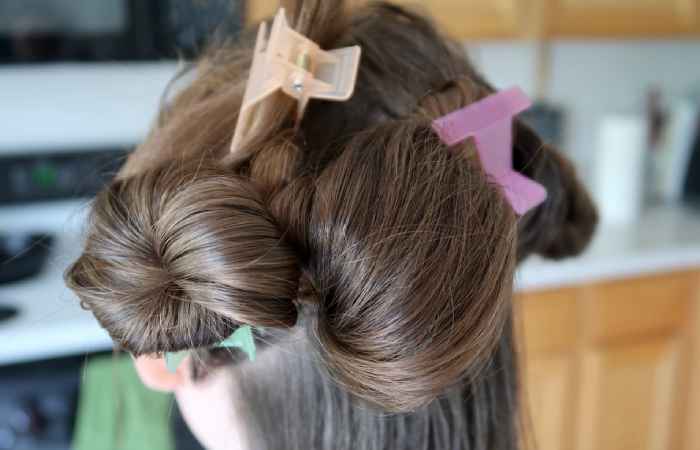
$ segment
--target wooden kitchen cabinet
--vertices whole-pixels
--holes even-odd
[[[558,290],[526,293],[518,296],[518,309],[521,319],[521,337],[526,412],[529,418],[537,450],[617,450],[621,449],[680,450],[700,449],[700,435],[697,430],[700,416],[700,272],[690,271],[608,282]]]
[[[390,0],[394,3],[414,6],[430,13],[452,37],[459,39],[487,39],[532,37],[543,38],[576,38],[599,37],[622,38],[657,37],[682,37],[700,34],[700,0],[422,0]],[[280,0],[254,0],[248,2],[247,13],[248,23],[255,23],[273,14]],[[348,4],[360,4],[368,0],[348,0]]]
[[[514,38],[520,36],[531,28],[526,25],[531,24],[534,17],[534,10],[531,5],[534,0],[433,0],[426,1],[413,0],[391,0],[392,3],[411,7],[418,11],[428,12],[443,28],[449,35],[460,39],[488,37],[493,38]],[[248,3],[248,23],[255,23],[273,14],[279,4],[279,0],[256,0]],[[349,5],[366,3],[368,0],[346,0]]]
[[[700,33],[699,15],[700,1],[696,0],[544,0],[546,5],[542,10],[546,17],[544,34],[553,37],[627,37],[680,36]]]
[[[393,3],[414,6],[418,5],[429,13],[442,28],[446,32],[451,36],[463,39],[486,37],[495,38],[513,38],[523,35],[526,31],[527,18],[533,13],[530,0],[442,0],[418,2],[414,0],[397,0]]]

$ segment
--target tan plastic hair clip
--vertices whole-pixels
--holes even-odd
[[[258,126],[256,119],[256,111],[263,101],[280,90],[286,94],[297,99],[296,126],[300,122],[309,100],[313,98],[334,101],[346,101],[353,95],[358,69],[361,50],[359,46],[346,47],[325,52],[314,42],[290,28],[286,19],[285,11],[282,7],[276,15],[268,39],[267,27],[264,22],[260,25],[253,55],[252,64],[230,151],[235,154],[245,142],[245,137]]]

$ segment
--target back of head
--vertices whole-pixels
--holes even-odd
[[[296,448],[515,448],[515,402],[510,324],[513,275],[517,261],[532,253],[559,258],[578,253],[590,239],[596,220],[595,210],[567,160],[522,123],[515,121],[514,168],[544,185],[550,194],[546,202],[519,219],[482,167],[471,140],[448,149],[431,128],[432,120],[490,95],[494,91],[471,67],[457,46],[442,37],[422,15],[383,3],[347,12],[341,1],[309,0],[286,4],[292,26],[325,48],[361,45],[362,57],[354,95],[347,103],[311,102],[298,131],[293,124],[295,102],[281,95],[258,114],[266,126],[248,141],[241,155],[227,154],[251,63],[252,34],[242,36],[239,43],[212,49],[197,63],[195,80],[164,107],[158,123],[111,184],[96,199],[83,255],[66,274],[67,281],[120,347],[137,355],[198,348],[207,365],[221,360],[221,351],[206,350],[244,324],[253,326],[262,361],[251,362],[235,352],[223,359],[234,367],[252,403],[251,414],[263,437],[258,448],[281,448],[279,441]],[[292,417],[305,409],[307,422],[332,429],[333,439],[309,426],[306,432],[282,430],[270,416]],[[284,387],[281,378],[307,385]],[[485,370],[504,370],[501,374],[484,378]],[[355,441],[341,442],[351,432]],[[381,412],[398,413],[387,418]]]

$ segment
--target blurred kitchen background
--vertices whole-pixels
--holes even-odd
[[[460,41],[486,76],[496,87],[522,86],[537,102],[525,118],[573,159],[600,206],[602,223],[592,247],[583,256],[557,264],[534,258],[526,262],[517,275],[518,324],[531,438],[542,449],[700,449],[700,210],[700,0],[424,0],[417,7],[428,10]],[[277,8],[273,0],[0,0],[0,449],[193,448],[177,417],[127,423],[127,434],[141,444],[117,443],[125,431],[112,423],[119,401],[111,373],[129,369],[111,357],[111,341],[62,284],[62,271],[80,253],[81,235],[89,199],[114,173],[130,149],[146,135],[167,84],[184,61],[197,54],[208,35],[233,36],[243,25],[258,22]],[[171,400],[158,397],[151,402],[170,414]],[[122,389],[139,389],[134,383],[121,382]],[[97,447],[94,438],[109,443]]]

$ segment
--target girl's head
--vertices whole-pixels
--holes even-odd
[[[139,357],[195,349],[186,374],[196,381],[176,379],[170,387],[191,386],[181,397],[196,400],[197,387],[224,376],[227,395],[214,397],[230,405],[248,448],[515,448],[517,395],[511,339],[512,283],[516,263],[532,252],[556,259],[580,252],[593,232],[597,214],[568,161],[517,119],[514,125],[514,168],[548,188],[547,201],[520,219],[485,173],[471,141],[448,148],[430,127],[433,120],[495,92],[473,69],[459,47],[441,36],[427,19],[399,7],[378,4],[347,12],[340,0],[287,1],[287,13],[294,28],[326,49],[359,44],[363,50],[355,92],[347,103],[312,101],[298,129],[294,129],[295,101],[281,94],[257,114],[262,126],[235,158],[228,153],[250,66],[254,32],[244,34],[236,43],[222,43],[198,60],[192,82],[165,105],[150,135],[133,153],[114,182],[99,194],[93,206],[84,253],[67,272],[68,283],[120,347]],[[211,348],[243,324],[252,325],[259,357],[253,362],[241,351]],[[218,425],[220,435],[234,434]],[[196,422],[197,412],[183,411]]]

